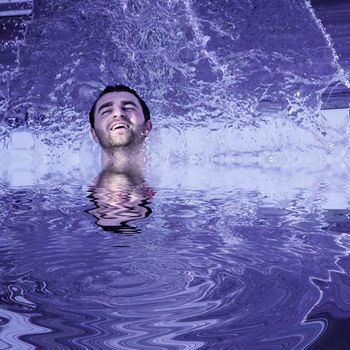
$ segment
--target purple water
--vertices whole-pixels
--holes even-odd
[[[97,191],[83,189],[77,178],[67,184],[51,178],[45,185],[12,189],[2,186],[1,285],[1,339],[3,348],[25,348],[182,349],[303,349],[348,349],[348,321],[350,310],[348,267],[349,231],[349,209],[325,209],[333,204],[326,197],[341,196],[341,185],[333,186],[320,182],[318,188],[300,189],[284,188],[281,194],[245,190],[238,185],[221,189],[159,188],[156,184],[138,185],[147,188],[139,198],[139,208],[126,185],[127,199],[121,199],[122,186],[104,188],[104,196],[110,198],[108,210]],[[102,225],[96,226],[96,211],[109,214]],[[123,215],[134,220],[119,227],[114,222]],[[101,200],[92,203],[92,195]],[[274,173],[266,173],[266,180]],[[285,178],[279,173],[281,183]],[[146,217],[146,206],[150,215]]]
[[[350,258],[349,160],[347,125],[335,126],[320,115],[321,95],[330,84],[345,83],[349,72],[335,56],[336,51],[310,4],[300,0],[203,2],[192,0],[142,2],[138,1],[38,1],[34,2],[32,21],[26,23],[16,19],[26,31],[16,40],[5,34],[0,39],[15,46],[16,61],[1,65],[0,176],[0,349],[148,349],[341,350],[350,348]],[[87,112],[99,89],[106,83],[126,83],[136,88],[150,104],[154,126],[147,145],[148,162],[145,174],[100,172],[99,153],[89,136]]]

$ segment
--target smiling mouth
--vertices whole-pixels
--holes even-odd
[[[112,131],[120,129],[129,129],[129,126],[127,124],[121,123],[116,123],[115,125],[114,123],[110,129]]]

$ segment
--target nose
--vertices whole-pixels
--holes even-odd
[[[126,116],[123,110],[119,108],[115,108],[114,111],[113,118],[125,118]]]
[[[125,115],[121,113],[115,113],[113,116],[114,120],[115,119],[119,118],[117,117],[121,118],[125,118]]]

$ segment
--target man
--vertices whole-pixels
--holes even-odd
[[[156,192],[144,180],[144,167],[145,163],[144,150],[144,142],[152,128],[149,109],[136,91],[124,85],[116,85],[108,86],[102,91],[90,110],[89,117],[91,128],[92,137],[102,147],[102,171],[92,184],[89,198],[93,201],[95,207],[86,211],[97,219],[96,224],[105,230],[123,233],[138,232],[139,229],[128,225],[129,221],[145,218],[152,212],[148,205]]]
[[[150,111],[146,104],[137,93],[136,91],[124,85],[117,85],[113,86],[108,86],[102,91],[90,110],[89,117],[91,128],[92,137],[102,147],[102,168],[111,167],[123,171],[131,166],[133,167],[143,167],[144,163],[144,142],[152,128],[152,123],[150,119]]]

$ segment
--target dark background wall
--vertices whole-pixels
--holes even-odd
[[[345,76],[349,82],[350,78],[350,0],[310,0],[317,17],[322,23],[326,31],[329,35],[334,48],[339,58],[338,62],[344,70]],[[342,108],[349,107],[350,101],[350,91],[343,82],[338,84],[334,84],[327,89],[323,95],[324,108]]]

